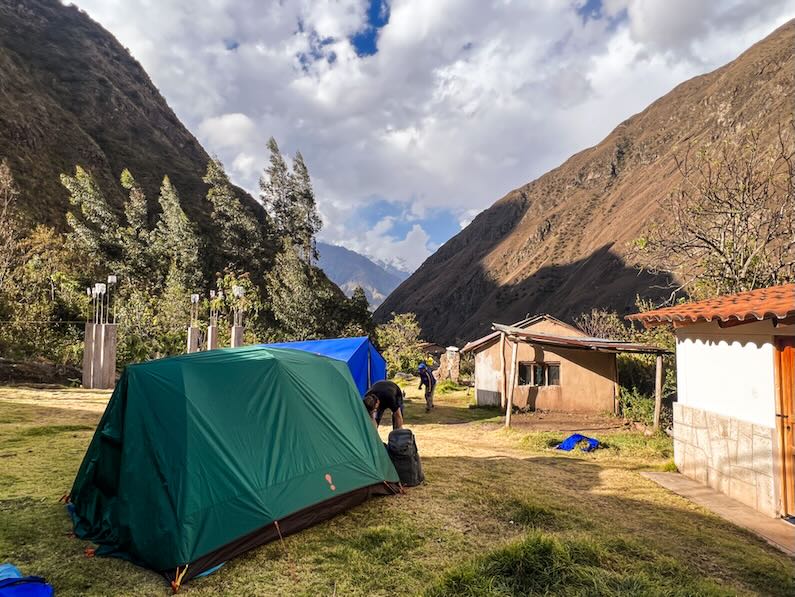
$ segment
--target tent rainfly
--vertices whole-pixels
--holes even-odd
[[[345,362],[347,364],[359,393],[362,397],[373,383],[386,379],[387,369],[386,361],[378,351],[367,336],[362,337],[327,339],[265,344],[266,347],[294,349],[322,355]]]
[[[189,354],[128,366],[121,376],[88,449],[72,487],[70,505],[76,536],[99,543],[96,554],[117,556],[163,573],[174,587],[254,547],[322,521],[373,496],[399,492],[397,474],[362,404],[347,367],[340,361],[299,351],[254,346]]]

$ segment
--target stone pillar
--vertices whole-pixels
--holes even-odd
[[[207,350],[213,350],[218,348],[218,325],[209,325],[207,332]]]
[[[446,350],[448,373],[449,378],[454,382],[458,384],[460,377],[460,353],[458,348],[454,346],[449,346]]]
[[[458,383],[460,376],[460,356],[459,349],[454,346],[447,347],[445,354],[441,355],[438,368],[434,373],[435,377],[440,380],[450,379],[456,383]]]
[[[103,362],[102,355],[102,348],[103,324],[95,324],[94,333],[94,340],[92,356],[91,375],[91,382],[90,387],[100,389],[102,388],[101,382],[102,374],[101,376]]]
[[[111,389],[115,386],[116,362],[117,336],[117,324],[100,324],[99,341],[95,346],[95,352],[99,352],[99,369],[94,371],[94,388]]]
[[[187,353],[194,353],[200,351],[200,328],[193,326],[189,326],[187,333]]]
[[[231,347],[239,347],[243,345],[243,333],[244,329],[243,326],[236,325],[231,327]]]
[[[83,359],[82,386],[85,388],[93,388],[93,370],[95,339],[95,330],[98,325],[91,322],[86,322],[85,327],[84,354]]]

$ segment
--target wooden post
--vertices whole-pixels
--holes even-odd
[[[506,403],[506,397],[507,389],[506,376],[505,347],[505,334],[500,332],[500,341],[499,345],[500,357],[500,371],[501,379],[500,405],[504,410]]]
[[[613,382],[614,402],[614,415],[617,416],[620,414],[619,401],[620,403],[620,385],[618,377],[617,358],[618,354],[614,354],[613,362],[614,384]]]
[[[510,427],[511,416],[513,403],[513,398],[515,385],[515,378],[517,362],[517,352],[518,342],[514,340],[512,349],[511,372],[509,380],[510,386],[509,386],[506,410],[506,417],[505,426]]]
[[[656,357],[655,392],[655,403],[653,425],[655,429],[659,429],[660,425],[661,404],[662,398],[663,374],[663,355],[658,353]]]

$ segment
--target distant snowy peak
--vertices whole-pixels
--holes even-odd
[[[356,287],[361,286],[365,293],[372,309],[380,305],[391,292],[411,274],[398,266],[406,267],[400,260],[396,260],[391,263],[376,262],[356,252],[340,246],[319,242],[317,247],[320,255],[319,265],[330,279],[335,283],[350,297]]]

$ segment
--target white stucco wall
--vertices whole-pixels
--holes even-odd
[[[770,320],[757,323],[722,329],[716,323],[692,325],[677,330],[677,348],[676,353],[678,402],[683,405],[773,429],[776,425],[775,411],[776,405],[774,357],[774,335],[795,335],[794,326],[774,328]]]
[[[475,387],[481,389],[493,391],[500,391],[500,364],[498,355],[495,351],[485,350],[475,354]]]

